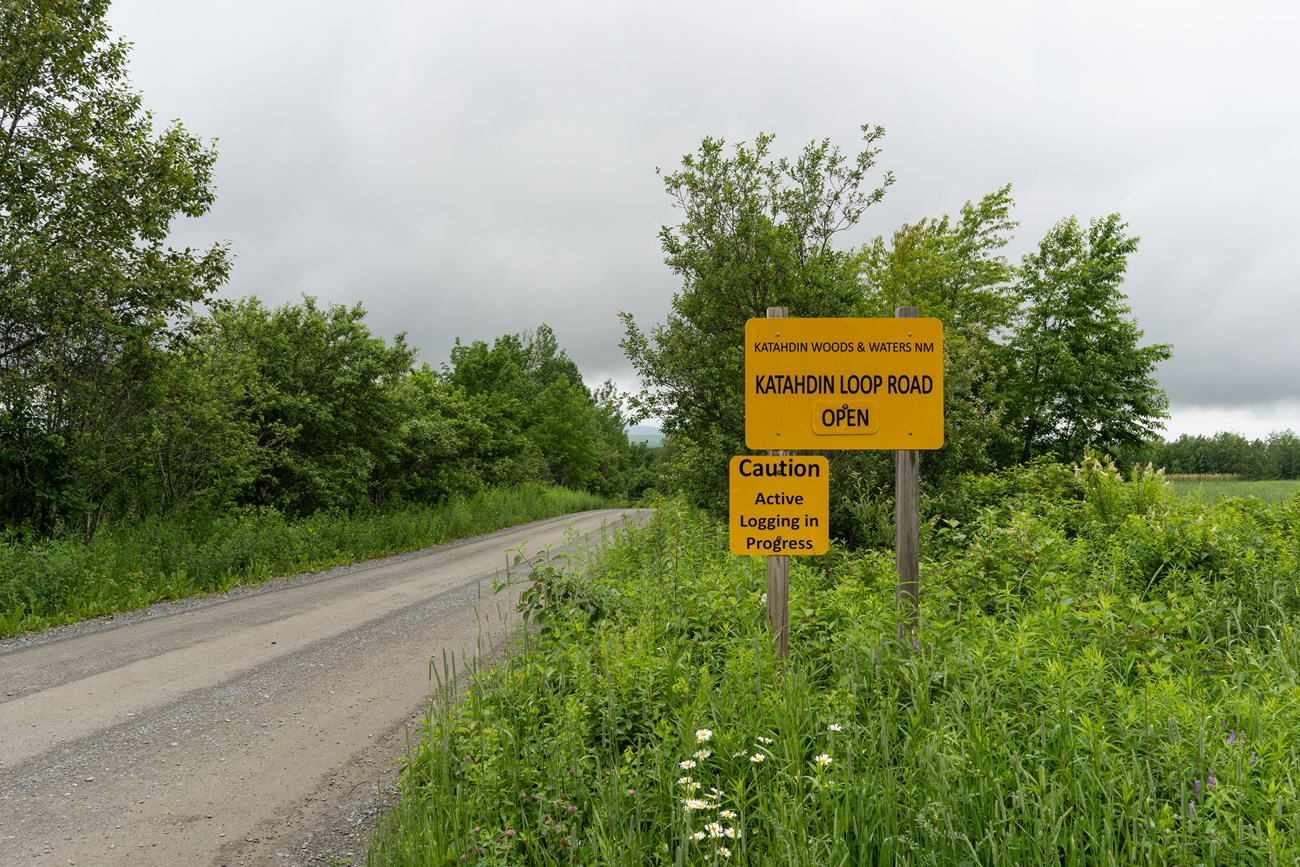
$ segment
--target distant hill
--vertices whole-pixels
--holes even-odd
[[[652,448],[657,448],[661,446],[663,442],[663,435],[657,427],[642,425],[635,425],[628,428],[628,437],[630,442],[635,443],[645,443]]]

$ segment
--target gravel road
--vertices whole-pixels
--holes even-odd
[[[646,512],[611,510],[556,518],[408,554],[277,581],[253,588],[0,642],[0,863],[22,865],[287,865],[364,863],[365,836],[433,688],[429,673],[453,658],[462,672],[468,660],[502,646],[523,581],[515,574],[508,590],[492,594],[493,579],[504,580],[510,549],[524,543],[526,552],[600,543],[603,530],[644,518]]]

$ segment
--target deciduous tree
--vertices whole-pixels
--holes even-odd
[[[370,332],[362,305],[320,307],[309,296],[300,303],[269,310],[259,300],[249,297],[214,315],[216,326],[209,343],[211,353],[241,359],[252,383],[236,411],[256,421],[259,447],[266,452],[266,468],[250,491],[251,502],[273,505],[295,515],[323,509],[350,510],[371,502],[375,469],[399,450],[406,408],[399,386],[412,367],[414,354],[401,333],[390,343]]]
[[[227,255],[221,244],[202,251],[171,249],[167,240],[174,218],[204,214],[213,201],[211,177],[215,151],[176,123],[159,133],[126,79],[127,43],[111,39],[105,19],[107,0],[8,0],[0,4],[0,450],[1,523],[43,523],[74,508],[84,497],[76,481],[77,465],[102,448],[99,439],[119,429],[96,418],[123,354],[134,350],[140,363],[148,360],[147,348],[165,344],[191,304],[208,296],[226,277]]]
[[[1143,333],[1132,316],[1122,286],[1129,255],[1136,251],[1139,239],[1131,235],[1117,213],[1091,222],[1085,229],[1074,217],[1059,221],[1040,242],[1036,251],[1024,256],[1017,279],[1023,305],[1009,343],[1015,371],[1007,387],[1007,420],[1017,434],[1019,461],[1050,453],[1071,460],[1079,458],[1087,445],[1102,449],[1137,445],[1155,438],[1167,414],[1167,398],[1154,377],[1155,366],[1173,354],[1170,344],[1140,345]]]
[[[576,365],[560,347],[552,329],[543,323],[534,333],[501,336],[489,347],[483,340],[454,346],[447,380],[480,404],[499,449],[499,468],[519,467],[522,477],[538,477],[572,488],[614,495],[623,493],[624,470],[629,447],[612,388],[604,387],[594,395],[586,386]]]
[[[888,241],[880,236],[861,250],[861,280],[871,316],[890,317],[899,306],[916,306],[920,316],[935,317],[943,322],[945,359],[944,400],[945,448],[925,455],[921,463],[925,484],[933,492],[967,472],[983,472],[993,468],[999,455],[1006,451],[1000,392],[1005,383],[1007,354],[1004,338],[1013,321],[1017,301],[1014,291],[1015,268],[1002,252],[1011,241],[1017,223],[1011,218],[1012,198],[1009,184],[976,201],[964,203],[956,220],[946,215],[902,226]]]
[[[965,202],[956,220],[947,215],[901,226],[887,242],[883,235],[864,247],[861,254],[861,280],[874,316],[893,316],[897,306],[917,306],[920,315],[941,319],[945,327],[996,335],[1008,325],[1016,304],[1013,288],[1014,267],[1001,251],[1011,242],[1016,223],[1011,217],[1011,188],[1008,184],[974,202]]]
[[[807,144],[795,159],[772,156],[772,135],[760,134],[751,146],[743,143],[728,149],[722,139],[705,138],[696,153],[684,156],[681,169],[662,175],[668,193],[683,215],[679,225],[662,227],[659,237],[667,265],[682,278],[682,290],[674,295],[667,321],[646,332],[626,313],[623,347],[647,388],[633,399],[634,418],[658,417],[672,439],[677,486],[696,501],[720,508],[725,501],[727,459],[744,450],[743,336],[746,319],[764,316],[768,306],[786,306],[799,317],[860,315],[864,305],[852,252],[834,247],[835,236],[855,225],[867,208],[881,199],[894,178],[888,172],[871,182],[883,129],[863,126],[863,149],[850,159],[827,140]]]

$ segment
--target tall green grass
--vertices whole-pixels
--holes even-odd
[[[321,513],[304,519],[290,519],[271,509],[250,509],[197,522],[162,519],[102,530],[87,544],[79,540],[51,539],[29,543],[0,540],[0,638],[101,615],[136,609],[157,602],[228,590],[235,585],[261,582],[272,576],[316,570],[405,551],[570,512],[602,507],[606,502],[593,496],[541,484],[484,492],[440,507],[411,507],[356,516]]]
[[[898,644],[891,555],[842,552],[792,563],[790,659],[775,661],[764,621],[762,560],[728,555],[725,531],[680,506],[663,503],[650,527],[631,531],[591,562],[543,564],[524,610],[537,626],[502,665],[475,673],[463,698],[446,693],[429,712],[423,738],[407,758],[400,798],[371,841],[370,864],[808,865],[1262,865],[1300,862],[1300,577],[1300,501],[1196,503],[1177,498],[1155,476],[1126,481],[1096,463],[1079,468],[1038,466],[973,483],[962,521],[935,522],[925,540],[923,627],[913,643]]]

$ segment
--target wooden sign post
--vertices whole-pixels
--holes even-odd
[[[900,641],[905,643],[914,636],[919,625],[919,451],[915,449],[896,450],[895,497],[896,533],[896,570],[898,575],[897,606],[900,616],[898,631]],[[917,318],[917,307],[900,307],[895,310],[895,318]]]
[[[769,627],[773,635],[775,656],[779,659],[785,659],[788,655],[788,634],[789,612],[788,604],[789,584],[789,555],[773,555],[766,558],[767,615]],[[788,317],[788,307],[768,307],[766,313],[768,319],[784,319]],[[782,456],[790,454],[788,450],[768,450],[768,456]]]

